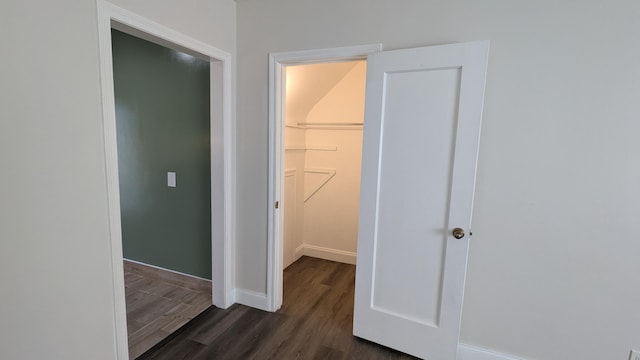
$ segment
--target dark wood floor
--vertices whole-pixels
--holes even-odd
[[[415,359],[407,355],[352,336],[353,303],[354,291],[355,266],[308,257],[303,257],[284,270],[284,296],[282,308],[274,314],[236,304],[225,311],[212,306],[168,338],[145,353],[138,359],[164,359],[168,360],[191,359],[342,359]]]

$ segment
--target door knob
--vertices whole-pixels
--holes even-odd
[[[452,232],[453,237],[457,239],[462,239],[465,235],[465,233],[463,229],[461,228],[454,228]]]

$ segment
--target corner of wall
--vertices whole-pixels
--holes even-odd
[[[261,293],[255,292],[247,289],[235,288],[235,299],[236,303],[266,311],[270,311],[268,304],[268,299],[266,293]]]

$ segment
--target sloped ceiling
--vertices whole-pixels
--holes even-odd
[[[286,69],[286,121],[287,125],[295,125],[300,122],[304,122],[309,112],[315,105],[319,101],[347,75],[358,63],[351,60],[351,62],[343,62],[289,66]]]

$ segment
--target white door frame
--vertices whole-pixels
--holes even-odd
[[[281,307],[282,303],[283,226],[283,213],[276,208],[276,202],[282,203],[282,198],[284,182],[284,113],[283,109],[285,98],[285,75],[284,68],[289,65],[298,65],[357,60],[366,60],[368,55],[382,51],[382,44],[372,44],[367,45],[320,49],[274,53],[269,54],[269,176],[268,213],[267,303],[264,310],[275,311]]]
[[[212,293],[213,305],[222,308],[227,308],[235,302],[234,289],[235,279],[233,238],[235,223],[234,209],[235,205],[234,176],[235,178],[234,127],[232,119],[232,59],[230,54],[221,50],[199,41],[103,0],[97,0],[98,32],[102,95],[102,109],[108,202],[109,229],[114,300],[116,350],[118,359],[129,359],[128,350],[124,277],[118,167],[114,90],[112,60],[111,29],[115,28],[162,45],[207,59],[210,63],[210,95],[211,113],[210,117],[211,159]]]

